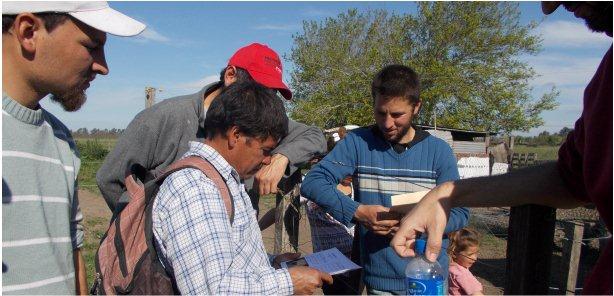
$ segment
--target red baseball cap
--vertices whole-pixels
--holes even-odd
[[[283,97],[289,100],[292,98],[292,93],[283,81],[282,76],[283,69],[278,54],[266,45],[257,43],[253,43],[237,50],[229,60],[228,65],[238,67],[246,70],[255,81],[269,88],[277,89],[281,93]]]

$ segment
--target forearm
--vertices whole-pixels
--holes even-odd
[[[314,156],[326,153],[326,141],[322,132],[320,129],[314,126],[309,126],[291,120],[289,123],[289,131],[287,136],[282,140],[274,151],[274,153],[282,154],[287,157],[291,166],[296,166],[307,161],[311,160]]]
[[[450,207],[483,207],[506,206],[515,206],[527,204],[536,204],[559,208],[571,208],[581,206],[581,202],[573,197],[564,185],[554,162],[549,162],[543,164],[513,171],[507,174],[489,177],[473,178],[444,183],[435,190],[440,191],[438,196],[450,196]]]
[[[73,252],[74,267],[75,271],[75,276],[76,294],[81,295],[88,295],[87,275],[86,270],[85,263],[81,253],[81,249],[74,249]]]
[[[301,189],[301,194],[314,202],[324,209],[323,210],[330,214],[337,220],[347,225],[351,222],[354,217],[356,210],[360,204],[342,193],[336,187],[335,181],[333,181],[332,176],[327,176],[322,171],[312,169],[312,173],[311,171],[304,180]]]

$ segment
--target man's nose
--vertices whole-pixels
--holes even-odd
[[[387,129],[392,129],[394,126],[394,120],[391,115],[387,115],[384,122],[386,130]]]
[[[100,49],[94,56],[94,60],[92,66],[92,71],[95,73],[103,75],[107,75],[109,73],[109,69],[106,60],[104,52],[104,49]]]

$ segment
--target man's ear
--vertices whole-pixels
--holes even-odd
[[[36,50],[37,42],[41,34],[46,32],[43,21],[31,13],[23,13],[16,16],[15,20],[11,29],[11,34],[13,34],[21,45],[22,50],[30,54],[34,54]]]
[[[418,101],[418,102],[414,104],[414,106],[413,115],[415,116],[419,113],[421,106],[421,101]]]
[[[237,145],[242,135],[237,126],[232,126],[227,132],[226,134],[229,148],[233,148],[237,147]]]
[[[225,70],[224,77],[224,83],[226,87],[235,82],[237,78],[236,77],[236,67],[231,65],[228,65]]]

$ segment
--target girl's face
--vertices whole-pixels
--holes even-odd
[[[462,251],[457,254],[456,255],[454,259],[456,263],[466,268],[468,268],[472,266],[475,262],[477,260],[478,256],[479,247],[477,246],[474,246],[470,247],[466,250]]]

